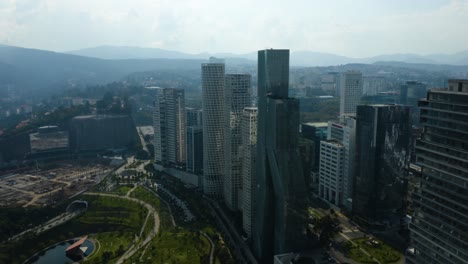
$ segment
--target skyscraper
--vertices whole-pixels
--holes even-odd
[[[420,82],[414,81],[407,81],[406,84],[401,86],[400,95],[400,103],[404,105],[408,105],[412,107],[412,122],[415,126],[419,124],[419,114],[418,101],[426,96],[427,89],[426,85]]]
[[[200,109],[186,107],[186,125],[187,127],[194,126],[202,126],[203,116],[203,111]]]
[[[468,130],[468,80],[449,80],[449,89],[435,89],[428,91],[426,99],[421,100],[419,104],[421,113],[420,122],[424,129],[421,138],[417,141],[416,150],[417,162],[422,168],[422,175],[419,185],[413,195],[413,203],[414,213],[410,225],[411,237],[414,254],[407,257],[408,263],[445,263],[449,264],[460,263],[467,263],[468,257]]]
[[[258,113],[257,164],[254,219],[252,231],[253,245],[254,252],[260,261],[271,263],[273,255],[291,251],[303,247],[302,240],[305,228],[305,221],[301,217],[305,214],[306,188],[301,166],[301,160],[298,149],[299,123],[299,100],[288,97],[289,69],[289,50],[275,50],[271,49],[258,51]]]
[[[184,90],[182,89],[168,88],[157,88],[154,104],[153,120],[154,130],[154,138],[155,162],[164,166],[168,166],[182,168],[185,166],[186,158],[186,145],[185,141],[186,137],[185,126],[185,111]]]
[[[202,64],[201,68],[202,74],[202,92],[203,114],[203,141],[204,145],[203,156],[203,189],[205,194],[215,197],[221,198],[223,193],[224,156],[224,112],[225,108],[224,97],[225,66],[223,61],[215,58],[210,58],[210,62]]]
[[[243,154],[241,150],[242,139],[241,126],[242,113],[244,108],[250,106],[250,96],[251,76],[248,74],[225,74],[224,99],[224,115],[225,129],[224,133],[225,143],[224,158],[225,164],[225,168],[223,184],[224,193],[224,200],[229,209],[234,210],[239,210],[242,204],[238,202],[241,197],[238,196],[239,191],[242,187],[242,162]]]
[[[186,124],[187,138],[186,136],[187,163],[186,168],[187,172],[195,174],[201,174],[203,171],[203,134],[202,125],[203,113],[201,109],[190,108],[186,107]]]
[[[406,196],[407,175],[410,156],[410,107],[399,105],[358,105],[357,110],[356,149],[356,166],[352,204],[352,211],[354,216],[364,222],[369,223],[393,219],[388,216],[401,216],[406,213],[404,197]]]
[[[340,103],[340,116],[352,114],[356,114],[356,107],[360,102],[362,96],[363,88],[362,77],[362,73],[357,71],[347,71],[349,72],[342,73],[339,78]]]
[[[243,154],[242,167],[242,189],[243,197],[242,202],[243,228],[248,237],[251,238],[252,234],[252,221],[253,211],[255,207],[255,201],[253,193],[255,187],[256,157],[257,147],[257,125],[258,109],[255,107],[248,107],[243,110],[241,125],[242,139],[242,150]]]
[[[186,168],[187,172],[195,174],[201,174],[203,171],[203,131],[201,126],[188,126],[187,129],[187,136],[186,140],[187,144],[187,163]]]
[[[355,117],[345,116],[342,118],[342,122],[328,122],[328,132],[327,139],[338,140],[336,141],[341,142],[344,148],[344,153],[342,167],[343,165],[343,183],[342,181],[343,188],[342,190],[343,192],[341,204],[345,206],[349,210],[351,210],[352,197],[353,191],[353,185],[355,162],[356,121]]]

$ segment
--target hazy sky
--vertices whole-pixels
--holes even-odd
[[[240,0],[53,0],[0,0],[0,43],[59,51],[64,51],[103,45],[154,47],[195,53],[204,52],[227,52],[242,53],[270,47],[335,53],[352,57],[360,57],[391,53],[452,53],[468,49],[468,1],[427,0]]]

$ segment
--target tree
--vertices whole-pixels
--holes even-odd
[[[319,218],[314,219],[314,227],[313,229],[316,234],[317,235],[319,240],[319,244],[322,246],[327,245],[333,238],[335,236],[340,232],[342,231],[339,220],[335,217],[329,216],[331,215],[326,215],[325,217]]]

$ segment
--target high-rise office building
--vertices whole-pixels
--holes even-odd
[[[426,97],[427,88],[425,84],[415,81],[407,81],[406,84],[402,85],[400,91],[400,103],[404,105],[408,105],[412,107],[412,121],[413,125],[419,125],[419,114],[418,101]]]
[[[351,210],[353,187],[354,172],[355,160],[355,150],[356,128],[356,121],[355,117],[346,116],[341,120],[344,122],[328,122],[328,131],[327,140],[335,140],[342,143],[344,149],[344,153],[342,165],[343,166],[342,199],[340,203],[347,208],[345,209]]]
[[[202,76],[202,93],[203,115],[203,141],[204,145],[203,154],[203,189],[205,194],[215,197],[221,198],[223,193],[224,156],[224,112],[225,108],[224,97],[225,66],[224,61],[210,57],[210,62],[202,64],[201,68]]]
[[[347,71],[347,72],[340,74],[339,80],[340,102],[340,116],[352,114],[352,115],[356,113],[356,108],[360,101],[362,96],[363,88],[362,77],[362,73],[357,71]]]
[[[427,94],[427,98],[420,101],[420,123],[424,129],[421,137],[417,142],[416,150],[417,164],[422,167],[420,182],[413,194],[413,206],[414,212],[410,225],[412,246],[414,246],[413,253],[407,256],[408,263],[445,263],[449,264],[462,263],[467,263],[468,257],[468,130],[468,80],[449,80],[449,89],[432,89]]]
[[[299,125],[299,100],[288,97],[289,69],[289,50],[275,50],[271,49],[258,51],[258,113],[257,164],[255,198],[255,206],[252,233],[253,250],[258,259],[262,262],[273,262],[273,255],[293,251],[298,248],[302,248],[306,221],[302,217],[306,212],[306,188],[301,166],[301,160],[298,149]]]
[[[366,223],[373,223],[386,220],[390,221],[406,214],[405,205],[407,178],[410,156],[410,108],[402,105],[358,105],[357,110],[356,141],[356,162],[352,204],[353,215],[358,219]]]
[[[383,91],[385,87],[385,80],[383,76],[363,76],[362,79],[362,83],[363,90],[362,94],[368,96],[374,96]]]
[[[188,126],[187,129],[187,136],[186,141],[187,145],[186,150],[187,148],[187,157],[186,168],[187,172],[195,174],[201,174],[203,171],[203,131],[201,126]]]
[[[319,181],[319,196],[324,199],[327,200],[336,205],[341,205],[341,201],[343,200],[343,182],[344,174],[343,170],[344,154],[344,146],[340,142],[332,140],[326,140],[320,142],[320,158]]]
[[[186,107],[186,125],[187,127],[194,126],[202,126],[203,120],[203,111],[200,109]]]
[[[320,141],[327,139],[327,135],[328,123],[324,122],[311,122],[307,123],[301,123],[301,137],[307,141],[309,141],[309,145],[311,145],[310,161],[309,162],[310,171],[308,172],[310,175],[310,180],[307,180],[311,187],[313,192],[318,193],[319,181],[319,168],[320,146]],[[303,147],[306,141],[302,140]]]
[[[244,108],[241,122],[242,140],[242,151],[243,155],[242,166],[242,191],[243,195],[242,202],[243,230],[250,239],[252,235],[252,221],[253,211],[255,207],[255,201],[253,193],[253,189],[255,188],[255,175],[256,169],[255,165],[257,148],[257,125],[258,109],[255,107]]]
[[[203,113],[201,109],[192,108],[186,107],[186,128],[187,136],[186,138],[187,162],[186,168],[187,172],[195,174],[201,174],[203,171],[203,132],[202,127]]]
[[[154,130],[154,140],[155,162],[164,166],[184,168],[186,160],[186,137],[184,89],[166,88],[157,88],[154,104],[153,120]]]
[[[224,200],[228,208],[234,211],[240,209],[241,205],[240,198],[238,194],[242,186],[242,164],[243,154],[241,150],[242,137],[241,128],[241,119],[244,107],[250,107],[250,98],[251,76],[248,74],[225,74],[224,98],[225,114],[224,120],[225,124],[224,132],[225,144],[224,156],[225,170],[223,184],[223,190]]]

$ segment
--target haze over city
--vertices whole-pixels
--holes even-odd
[[[306,50],[330,53],[357,58],[397,53],[431,54],[436,53],[454,53],[465,50],[468,45],[468,40],[462,36],[468,35],[468,2],[463,0],[371,1],[309,1],[305,0],[289,1],[220,1],[208,0],[154,1],[150,0],[132,1],[63,1],[41,0],[5,0],[0,3],[0,43],[18,46],[63,52],[104,45],[148,47],[167,49],[191,53],[214,52],[245,53],[269,47],[288,48],[294,51]]]
[[[192,0],[0,0],[0,263],[23,264],[149,264],[328,264],[351,263],[386,264],[468,264],[468,246],[468,0],[355,1],[281,0],[238,1]]]

